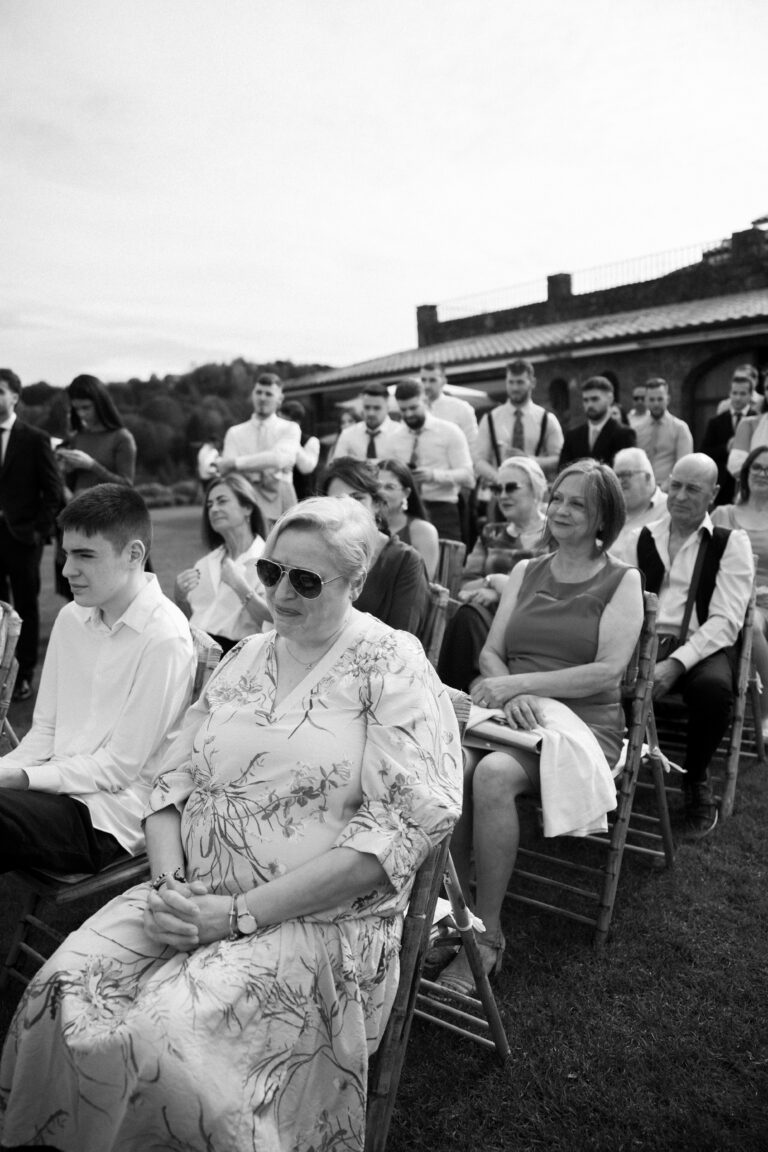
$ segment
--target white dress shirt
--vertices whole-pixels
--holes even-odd
[[[523,448],[526,455],[533,457],[541,438],[542,423],[546,411],[547,421],[545,434],[540,456],[560,458],[564,437],[561,426],[555,416],[530,400],[521,405],[516,405],[508,401],[494,409],[482,418],[479,426],[476,462],[481,462],[496,470],[498,466],[489,427],[489,416],[492,420],[500,453],[500,460],[504,461],[511,453],[516,410],[520,409],[523,423]]]
[[[260,630],[234,589],[221,578],[222,563],[227,554],[223,544],[199,559],[194,565],[200,574],[200,581],[186,596],[192,611],[189,623],[210,634],[237,641]],[[263,552],[264,540],[257,535],[249,548],[233,561],[240,574],[257,595],[263,598],[264,592],[256,571],[256,562]]]
[[[392,455],[406,465],[410,465],[415,449],[417,460],[416,466],[433,471],[433,480],[421,482],[420,489],[422,497],[427,502],[457,503],[459,487],[472,487],[474,483],[473,466],[466,437],[456,425],[427,413],[424,424],[418,435],[403,422],[398,427],[397,435],[393,439]]]
[[[0,466],[2,466],[7,449],[10,432],[17,418],[15,412],[12,412],[9,418],[0,425]]]
[[[331,452],[329,460],[345,456],[350,456],[358,460],[367,458],[369,439],[369,430],[364,421],[360,421],[341,431]],[[401,425],[387,416],[375,431],[376,458],[383,459],[394,456],[393,446],[396,441],[396,434]]]
[[[688,670],[708,656],[735,643],[743,623],[752,588],[754,569],[751,546],[746,531],[734,530],[730,535],[720,563],[706,621],[700,625],[694,604],[686,642],[674,651],[673,656]],[[661,519],[648,525],[666,572],[660,589],[657,632],[678,635],[683,619],[699,545],[704,533],[712,534],[713,524],[707,513],[699,528],[690,535],[676,555],[670,568],[669,554],[670,516],[667,511]],[[638,552],[635,545],[635,563]]]
[[[196,661],[189,626],[183,614],[162,592],[155,576],[147,573],[145,585],[111,629],[104,623],[100,610],[71,603],[62,608],[54,624],[47,649],[31,729],[16,748],[4,757],[2,763],[25,769],[32,790],[72,796],[88,807],[93,827],[112,834],[131,855],[143,850],[142,816],[160,758],[179,725],[190,698]]]
[[[478,427],[475,412],[471,404],[457,397],[441,394],[438,398],[429,403],[429,410],[435,417],[456,424],[464,434],[470,450],[470,454],[473,458],[477,447]]]
[[[293,472],[300,446],[301,429],[297,423],[274,414],[262,419],[254,414],[247,422],[233,426],[226,433],[221,456],[235,458],[237,471],[245,475],[255,487],[260,509],[267,521],[266,527],[297,501],[293,480]]]

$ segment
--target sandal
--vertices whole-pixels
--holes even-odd
[[[441,974],[436,983],[448,990],[470,997],[476,990],[475,980],[466,953],[466,949],[462,949],[458,956]],[[497,976],[501,969],[506,942],[500,927],[494,935],[487,933],[475,933],[475,940],[484,970],[488,976]]]

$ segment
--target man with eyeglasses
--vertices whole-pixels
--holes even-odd
[[[224,476],[233,471],[243,474],[253,484],[267,531],[283,512],[298,502],[293,483],[293,470],[300,447],[301,431],[299,424],[276,415],[283,400],[283,389],[280,377],[273,373],[263,373],[258,376],[252,391],[253,414],[250,420],[232,427],[226,433],[221,456],[217,465],[218,474]]]
[[[611,467],[616,452],[635,445],[636,433],[612,417],[610,410],[614,400],[614,387],[610,380],[600,375],[588,379],[581,385],[582,403],[587,421],[568,430],[565,434],[559,462],[560,470],[572,461],[584,458],[593,458]]]
[[[613,464],[613,469],[621,487],[626,509],[626,518],[624,526],[610,550],[611,554],[630,563],[635,564],[632,548],[636,548],[636,538],[641,528],[660,519],[667,510],[667,497],[657,485],[651,464],[645,452],[635,447],[630,447],[617,452]],[[624,554],[628,547],[630,555]]]
[[[717,467],[704,453],[690,453],[676,463],[669,479],[667,511],[659,520],[639,530],[632,559],[644,574],[647,590],[660,596],[657,623],[659,646],[652,693],[656,700],[673,690],[681,692],[688,712],[683,787],[686,834],[695,841],[708,835],[717,823],[717,811],[708,777],[709,764],[727,728],[733,703],[733,648],[743,623],[751,592],[754,569],[750,540],[744,531],[714,527],[708,511],[717,493]]]
[[[731,381],[729,398],[726,408],[710,419],[707,425],[701,445],[701,451],[710,456],[717,464],[719,489],[715,504],[733,504],[735,495],[735,479],[728,470],[727,462],[737,428],[744,417],[756,415],[756,410],[752,404],[752,396],[757,374],[753,366],[746,364],[734,368]]]
[[[650,420],[650,414],[648,410],[646,401],[647,389],[645,384],[633,386],[632,398],[633,407],[629,412],[627,416],[630,427],[636,431],[641,426],[647,424]]]

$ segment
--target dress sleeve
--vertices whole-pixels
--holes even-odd
[[[449,832],[460,814],[462,798],[462,756],[457,722],[448,694],[415,640],[407,634],[388,632],[377,643],[363,642],[355,653],[355,674],[359,677],[361,701],[366,719],[366,737],[361,774],[362,804],[337,839],[336,845],[372,854],[379,860],[396,892],[406,887],[430,849]]]
[[[111,470],[98,461],[94,461],[92,473],[101,482],[117,483],[132,486],[134,482],[137,450],[134,437],[128,429],[119,429],[119,435],[115,437],[112,464]]]

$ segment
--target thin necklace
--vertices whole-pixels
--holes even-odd
[[[346,625],[346,618],[337,630],[331,637],[323,651],[312,661],[306,662],[298,658],[291,650],[285,637],[282,637],[286,651],[291,658],[297,663],[308,670],[314,667],[328,652],[339,635]]]

